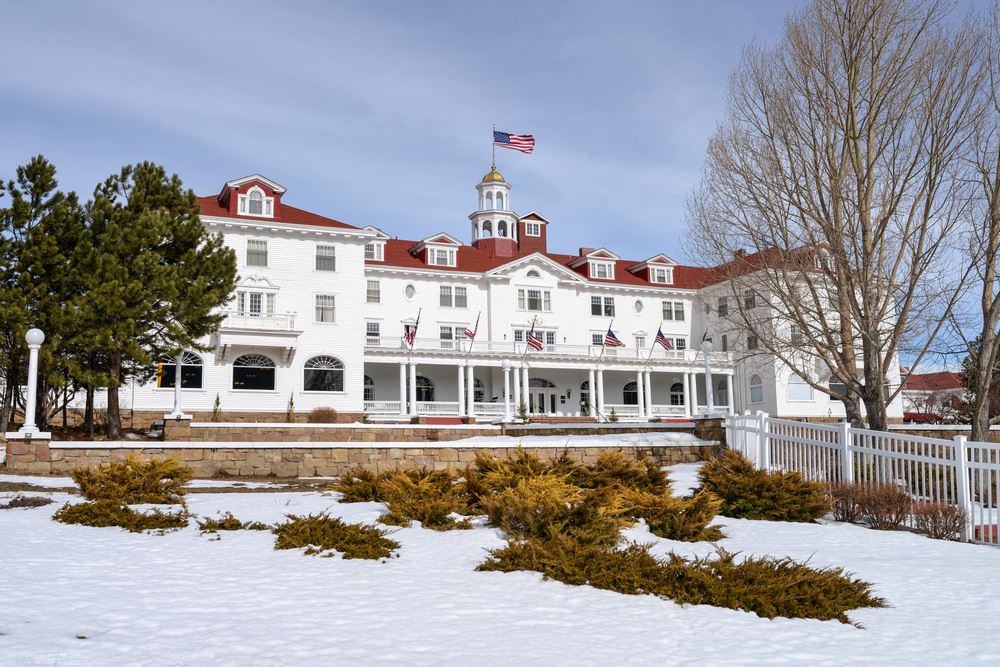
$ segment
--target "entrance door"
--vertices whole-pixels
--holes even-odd
[[[553,414],[557,412],[557,405],[558,399],[556,391],[551,389],[534,389],[529,396],[530,408],[531,412],[538,414]]]

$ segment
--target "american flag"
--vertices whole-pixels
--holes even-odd
[[[535,142],[533,135],[514,134],[505,132],[495,131],[493,133],[494,145],[519,151],[526,154],[531,154],[533,150]]]
[[[477,317],[475,326],[471,329],[467,327],[464,329],[464,333],[465,337],[471,340],[474,340],[478,330],[478,326],[479,320],[481,313]]]
[[[537,351],[543,350],[544,343],[540,335],[536,334],[533,325],[531,329],[527,334],[526,341],[529,346]]]
[[[609,327],[604,339],[604,347],[623,347],[624,343],[619,339]]]
[[[414,344],[420,319],[420,311],[418,311],[418,316],[414,324],[404,324],[404,340],[411,348]]]
[[[673,350],[674,348],[672,342],[662,333],[662,329],[659,328],[654,341],[654,345],[657,344],[661,345],[665,350]]]

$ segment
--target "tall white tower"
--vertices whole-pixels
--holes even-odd
[[[469,215],[472,228],[472,241],[474,245],[481,240],[491,238],[506,238],[517,242],[517,217],[510,207],[509,194],[511,187],[493,164],[490,170],[476,187],[478,195],[478,209]]]

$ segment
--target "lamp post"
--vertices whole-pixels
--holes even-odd
[[[502,362],[503,375],[504,379],[504,421],[508,422],[512,421],[512,417],[510,397],[510,372],[513,365],[511,361],[505,358]]]
[[[38,352],[45,339],[45,334],[39,329],[33,328],[27,331],[25,337],[29,350],[29,360],[24,424],[16,433],[6,433],[7,438],[22,439],[48,439],[52,435],[48,432],[40,432],[35,422],[38,362]]]
[[[712,386],[712,378],[710,364],[710,356],[713,350],[713,345],[711,341],[707,339],[701,343],[701,349],[704,355],[705,371],[705,381],[706,401],[707,415],[711,415],[714,411],[714,404]]]
[[[182,372],[183,355],[183,351],[178,353],[175,359],[174,403],[172,412],[165,416],[165,418],[178,420],[188,418],[183,412],[181,408]]]

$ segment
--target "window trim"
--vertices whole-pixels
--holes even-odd
[[[761,376],[758,373],[751,376],[749,384],[749,395],[748,399],[751,404],[760,404],[764,403],[763,381]],[[754,390],[757,389],[760,393],[759,400],[754,400]]]
[[[373,261],[384,262],[384,254],[385,242],[381,241],[373,240],[366,243],[363,250],[365,261]],[[368,255],[368,247],[371,246],[373,250],[371,258]]]
[[[337,298],[337,293],[316,293],[314,296],[314,307],[313,309],[314,323],[324,325],[337,324],[337,308],[336,306]],[[332,301],[332,305],[328,306],[332,309],[332,319],[329,321],[318,319],[319,299],[322,297],[329,297]]]
[[[269,243],[267,239],[247,239],[245,250],[245,264],[247,267],[268,268],[269,264]],[[263,244],[263,264],[250,263],[251,252],[259,253],[262,251],[259,247],[251,249],[252,244]]]
[[[377,304],[381,303],[381,287],[380,280],[374,279],[366,278],[366,303]],[[373,300],[372,298],[373,293],[375,298]],[[374,284],[374,290],[371,288]]]
[[[457,248],[450,246],[441,246],[428,244],[426,250],[426,263],[430,266],[449,267],[453,268],[457,267]],[[444,253],[445,264],[438,261],[438,253]]]
[[[305,360],[302,369],[302,392],[309,394],[339,395],[347,393],[347,381],[346,364],[336,355],[320,353],[322,354],[316,354]],[[341,390],[334,389],[330,390],[320,389],[307,389],[307,384],[305,379],[307,370],[322,371],[340,371],[341,375]],[[338,369],[336,366],[330,368],[310,368],[309,363],[319,358],[331,359],[340,365]]]
[[[314,270],[326,273],[337,272],[337,265],[336,246],[327,244],[315,244],[314,265]],[[320,268],[320,258],[327,259],[332,259],[333,268]],[[321,254],[321,250],[329,250],[331,254]]]
[[[536,221],[525,221],[525,236],[537,237],[541,237],[541,223]]]
[[[246,192],[238,194],[238,214],[251,217],[266,218],[274,218],[274,197],[268,197],[262,188],[256,185]],[[253,199],[253,194],[259,194],[261,203],[261,213],[250,213],[250,203]]]
[[[649,282],[653,284],[673,284],[673,271],[672,267],[654,266],[649,266]],[[662,279],[657,279],[660,275],[662,271]]]
[[[615,280],[615,262],[612,260],[589,259],[588,261],[589,269],[588,274],[590,279],[607,280]],[[607,275],[603,276],[598,275],[598,267],[604,268],[607,272]]]
[[[814,388],[799,375],[794,373],[791,373],[785,383],[786,393],[786,402],[803,403],[810,403],[815,402],[815,393]],[[791,393],[791,387],[793,384],[797,386],[800,385],[806,387],[809,392],[809,398],[792,398]],[[793,382],[793,378],[797,378],[799,382]]]
[[[273,358],[266,354],[257,352],[249,352],[240,355],[229,364],[230,372],[230,381],[229,385],[230,391],[252,393],[264,393],[273,394],[279,392],[278,386],[277,365]],[[243,389],[235,387],[235,368],[247,368],[270,369],[273,374],[273,389]],[[237,366],[236,362],[245,357],[253,357],[255,356],[268,360],[271,365],[257,366],[247,366],[241,365]]]

